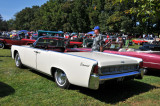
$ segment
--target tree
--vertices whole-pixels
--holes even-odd
[[[133,22],[134,17],[129,14],[126,14],[125,11],[126,10],[128,9],[130,5],[124,6],[123,4],[119,4],[113,5],[113,2],[109,0],[105,0],[105,3],[103,11],[102,10],[99,16],[99,26],[100,26],[102,31],[107,32],[105,31],[110,32],[121,32],[119,31],[128,32],[133,32],[133,28],[135,25],[134,20]]]
[[[72,31],[77,32],[87,32],[90,28],[89,29],[90,24],[88,16],[86,9],[87,9],[86,5],[86,1],[84,0],[85,1],[80,0],[76,0],[75,2],[74,0],[74,5],[75,5],[73,9],[72,8],[72,12],[69,17],[69,23],[70,21]]]
[[[34,27],[32,22],[35,17],[34,16],[35,12],[39,9],[39,6],[34,6],[31,8],[27,7],[21,11],[15,14],[15,18],[16,24],[15,22],[16,29],[20,30],[21,29],[29,30]]]
[[[8,29],[7,21],[3,20],[2,16],[1,15],[0,13],[0,31],[7,31]]]
[[[2,24],[3,20],[1,14],[0,15],[0,30],[2,30]]]
[[[11,19],[7,21],[8,29],[9,31],[12,30],[16,29],[15,23],[17,22],[13,19]]]
[[[131,1],[134,2],[135,5],[131,7],[129,8],[131,9],[126,10],[131,14],[136,14],[137,18],[139,18],[139,21],[143,22],[143,24],[147,25],[145,29],[147,31],[144,31],[149,33],[154,31],[152,30],[156,31],[154,30],[158,31],[159,34],[160,32],[160,13],[159,15],[160,9],[160,1],[158,0],[113,0],[115,4],[120,3],[118,2],[123,3],[125,3],[126,4]]]

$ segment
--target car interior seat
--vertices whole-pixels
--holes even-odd
[[[130,48],[126,51],[135,51],[135,49],[131,48]]]
[[[120,51],[118,52],[124,52],[128,51],[124,48],[122,48],[118,50]]]

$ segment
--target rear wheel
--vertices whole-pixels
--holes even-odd
[[[0,42],[0,49],[4,49],[5,47],[4,43]]]
[[[18,68],[22,68],[23,66],[23,65],[20,58],[19,53],[16,53],[15,59],[15,63]]]
[[[55,81],[56,83],[60,88],[67,89],[69,88],[70,84],[65,73],[63,73],[65,72],[59,69],[58,68],[54,74]]]

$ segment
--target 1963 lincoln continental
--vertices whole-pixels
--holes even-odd
[[[142,60],[142,59],[131,57],[124,56],[113,54],[97,52],[86,52],[80,51],[75,49],[65,48],[65,42],[64,38],[54,37],[40,37],[33,45],[29,46],[19,46],[13,45],[11,48],[12,58],[16,60],[15,61],[16,66],[20,68],[24,65],[36,70],[53,77],[54,78],[57,85],[61,88],[68,88],[70,84],[76,85],[89,88],[92,89],[98,89],[100,84],[102,84],[107,80],[115,79],[116,80],[125,80],[132,79],[136,78],[141,79],[143,78],[143,69],[141,68]]]

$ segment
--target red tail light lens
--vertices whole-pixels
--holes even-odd
[[[93,69],[93,73],[96,74],[98,74],[98,65],[95,65]]]
[[[140,68],[143,68],[143,62],[140,62],[139,65]]]

